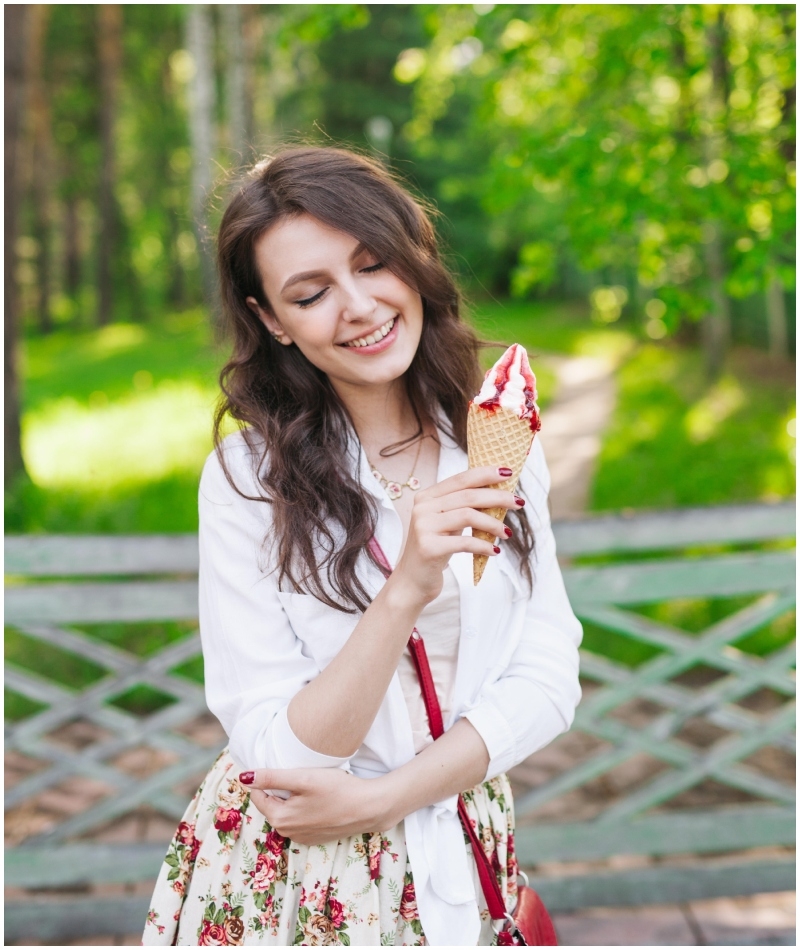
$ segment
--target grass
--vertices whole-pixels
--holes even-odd
[[[767,366],[762,353],[741,349],[733,353],[721,378],[712,385],[706,380],[700,353],[672,346],[640,345],[618,372],[618,404],[602,446],[592,490],[591,507],[596,510],[704,505],[738,501],[773,500],[794,495],[795,408],[792,382]]]
[[[217,396],[216,375],[224,357],[222,349],[213,345],[205,313],[199,309],[168,316],[160,325],[115,324],[99,330],[80,333],[61,332],[27,341],[24,353],[24,392],[23,449],[32,482],[18,485],[6,502],[6,528],[10,531],[80,533],[132,533],[193,531],[197,528],[196,493],[199,472],[211,446],[211,415]]]
[[[204,312],[196,310],[167,316],[159,325],[119,324],[78,334],[61,332],[25,341],[23,447],[32,479],[6,494],[6,529],[12,532],[108,533],[189,532],[197,528],[196,491],[200,469],[211,446],[211,411],[217,395],[216,376],[225,352],[214,345]],[[483,338],[524,344],[531,356],[544,412],[554,395],[556,379],[547,354],[597,356],[617,365],[618,403],[600,452],[591,501],[593,510],[665,507],[780,498],[794,493],[794,409],[792,380],[775,372],[762,353],[735,350],[721,379],[712,386],[705,380],[699,353],[676,345],[643,343],[629,327],[593,327],[583,305],[546,302],[492,302],[482,302],[473,307],[473,320]],[[10,628],[6,634],[6,656],[11,662],[80,690],[106,675],[98,665],[39,643]],[[192,624],[100,624],[81,627],[89,636],[145,656],[190,632]],[[693,600],[640,608],[641,613],[696,633],[740,604]],[[635,667],[660,652],[649,645],[587,625],[585,647]],[[782,618],[738,643],[744,651],[765,655],[791,639],[792,619]],[[138,715],[159,709],[168,699],[142,684],[112,702]],[[29,716],[41,706],[7,690],[5,715],[12,720]],[[202,661],[198,656],[174,671],[202,683]],[[481,355],[487,367],[498,355],[496,349]]]

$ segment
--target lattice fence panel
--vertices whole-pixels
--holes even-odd
[[[99,801],[27,840],[25,844],[36,844],[83,835],[144,804],[177,820],[186,808],[187,798],[174,792],[175,786],[205,772],[219,750],[200,744],[179,731],[207,712],[202,687],[170,671],[201,653],[197,631],[144,659],[75,630],[52,624],[14,623],[14,627],[30,638],[83,657],[105,668],[107,675],[85,690],[74,692],[14,665],[6,664],[6,687],[48,708],[6,728],[6,749],[17,751],[42,763],[42,767],[6,792],[5,810],[12,809],[77,776],[108,786],[110,792]],[[157,690],[172,701],[166,707],[146,716],[135,715],[107,703],[131,688],[141,684]],[[169,754],[171,764],[140,780],[112,764],[112,760],[142,746]],[[74,750],[52,739],[53,732],[75,721],[89,721],[101,729],[104,737],[82,749]]]
[[[588,687],[571,732],[515,770],[519,857],[529,865],[601,858],[620,853],[646,855],[704,854],[793,843],[794,791],[786,764],[794,755],[794,650],[785,643],[758,657],[740,648],[740,641],[785,616],[794,606],[794,559],[789,550],[756,551],[581,566],[565,563],[565,580],[576,612],[587,625],[652,649],[656,655],[634,667],[582,650],[582,675]],[[192,621],[196,610],[197,539],[183,536],[167,538],[23,538],[7,540],[7,571],[21,579],[7,588],[6,622],[41,647],[54,647],[101,667],[105,674],[84,690],[74,690],[15,665],[6,665],[6,687],[45,708],[6,727],[6,751],[36,765],[5,794],[8,818],[74,781],[92,782],[100,791],[83,807],[24,837],[23,846],[6,852],[10,878],[24,887],[145,879],[156,871],[163,851],[160,844],[99,845],[90,840],[102,828],[145,805],[176,821],[189,799],[188,784],[205,774],[225,737],[200,738],[195,724],[207,713],[202,688],[175,671],[200,654],[199,634],[194,631],[143,658],[80,630],[82,624],[173,620]],[[793,537],[794,505],[789,503],[593,519],[555,526],[562,556],[672,549],[719,543],[759,542]],[[536,885],[553,909],[729,894],[787,888],[794,866],[781,859],[683,869],[648,867],[635,872],[536,878]],[[696,634],[637,613],[641,605],[680,599],[747,597],[751,602]],[[139,717],[111,702],[138,684],[159,691],[169,705]],[[46,905],[22,903],[7,912],[7,936],[38,920],[57,925]],[[141,777],[119,763],[143,747],[162,757],[162,764]],[[75,933],[92,932],[87,916],[108,922],[107,912],[76,906]],[[94,732],[84,743],[65,745],[59,736],[78,723],[89,724]],[[710,782],[722,798],[693,808],[684,800]],[[141,898],[119,906],[120,919],[139,919]],[[763,756],[782,756],[783,769],[771,769]],[[706,678],[699,684],[687,680],[700,668]],[[762,692],[770,698],[766,705],[750,702]],[[53,861],[54,843],[64,860]]]

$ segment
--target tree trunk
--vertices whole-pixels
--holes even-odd
[[[118,4],[99,4],[97,8],[98,24],[98,46],[101,94],[100,125],[102,160],[100,180],[99,213],[98,280],[98,325],[104,325],[111,322],[113,307],[114,262],[117,248],[117,210],[115,198],[116,167],[115,128],[121,55],[122,6]]]
[[[81,252],[80,231],[78,213],[78,200],[76,195],[70,194],[64,199],[64,223],[63,227],[64,249],[64,274],[65,288],[68,296],[74,300],[79,291],[81,276]]]
[[[224,4],[221,9],[225,43],[226,59],[226,96],[228,139],[228,144],[233,153],[232,159],[235,166],[241,166],[246,160],[247,135],[246,70],[245,49],[241,11],[237,3]]]
[[[31,23],[30,54],[28,60],[30,91],[30,115],[33,144],[32,159],[33,235],[38,245],[37,264],[37,310],[41,333],[49,333],[52,328],[50,308],[52,271],[52,208],[53,174],[50,107],[43,72],[43,52],[49,9],[46,4],[31,5]]]
[[[212,30],[209,5],[191,4],[188,9],[186,46],[192,57],[195,69],[188,88],[190,145],[192,158],[191,175],[191,204],[192,220],[197,243],[204,297],[214,320],[216,313],[216,283],[207,223],[207,206],[212,184],[212,164],[214,153],[214,78],[211,52]]]
[[[254,149],[255,127],[255,113],[257,70],[257,58],[261,43],[263,30],[263,19],[260,5],[247,4],[242,6],[244,47],[245,79],[244,108],[245,112],[245,137],[247,145]],[[255,157],[256,153],[252,152],[244,157],[249,164]]]
[[[718,226],[708,225],[714,228],[713,238],[706,243],[706,269],[710,284],[711,306],[710,310],[704,319],[703,336],[706,358],[706,368],[709,379],[714,380],[719,376],[724,364],[726,352],[730,341],[731,327],[730,302],[724,287],[724,262],[722,242]]]
[[[5,151],[4,262],[5,271],[4,364],[5,375],[4,392],[4,466],[5,484],[8,489],[17,477],[25,472],[21,449],[20,400],[18,368],[19,315],[19,300],[15,274],[16,266],[15,248],[18,235],[20,159],[24,129],[23,119],[26,93],[26,75],[25,68],[30,26],[30,5],[20,4],[4,6]]]
[[[710,285],[711,309],[704,319],[703,334],[706,358],[706,369],[709,379],[716,379],[722,370],[731,335],[730,301],[724,287],[725,273],[724,249],[720,227],[715,221],[711,220],[704,225],[709,232],[705,248],[706,272]],[[724,154],[727,106],[730,82],[728,70],[727,49],[727,32],[724,9],[720,6],[715,22],[706,31],[710,64],[713,78],[712,89],[705,104],[706,118],[709,124],[718,128],[705,137],[704,148],[706,161],[710,162]]]
[[[777,360],[787,359],[788,353],[787,315],[783,285],[773,272],[769,278],[766,294],[766,303],[769,347],[770,355]]]

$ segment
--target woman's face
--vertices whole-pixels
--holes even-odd
[[[420,295],[387,269],[379,259],[349,234],[332,228],[305,214],[283,219],[260,238],[255,247],[255,255],[270,311],[263,310],[252,296],[246,302],[271,332],[281,334],[280,343],[296,345],[311,363],[327,374],[334,386],[386,385],[406,373],[417,349],[422,331],[423,309]]]

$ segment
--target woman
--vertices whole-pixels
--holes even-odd
[[[503,478],[503,468],[466,469],[466,410],[481,381],[476,337],[460,318],[457,290],[439,258],[433,228],[421,206],[376,163],[341,149],[291,149],[256,167],[228,203],[217,241],[222,302],[234,336],[234,354],[221,374],[224,400],[217,418],[217,447],[205,466],[200,487],[200,613],[208,705],[225,727],[230,741],[191,803],[166,856],[144,932],[144,944],[214,945],[488,945],[496,941],[471,854],[455,811],[461,791],[511,909],[516,895],[512,796],[505,772],[569,727],[579,698],[577,647],[581,632],[564,593],[547,512],[549,475],[536,439],[517,496],[492,487]],[[415,626],[426,644],[447,729],[432,742],[419,685],[406,645]],[[472,583],[472,554],[491,556],[479,588]],[[370,542],[374,537],[395,571],[386,580]],[[219,430],[226,413],[238,421],[241,431],[220,441]],[[503,547],[473,537],[466,529],[482,529],[503,540]],[[507,509],[510,527],[482,511],[495,505]]]

